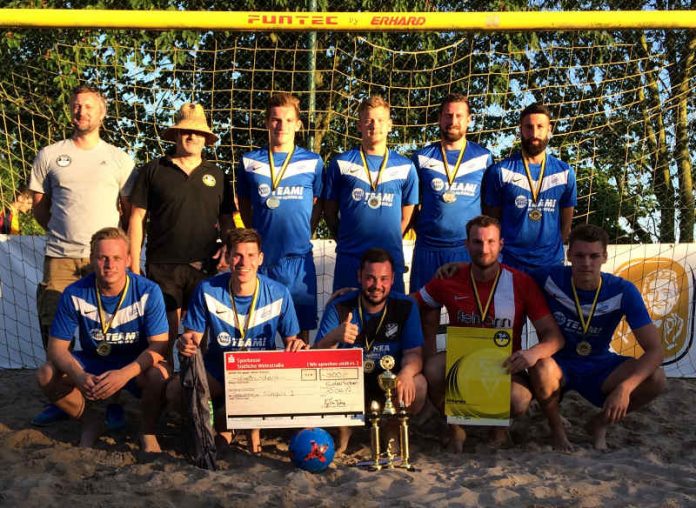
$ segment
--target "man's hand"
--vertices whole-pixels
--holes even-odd
[[[408,374],[403,374],[401,373],[397,375],[396,388],[397,402],[403,402],[406,407],[409,407],[415,399],[416,393],[414,378]]]
[[[289,352],[293,352],[309,348],[309,345],[302,340],[301,338],[297,337],[289,337],[286,342],[285,351]]]
[[[218,272],[225,270],[229,268],[229,264],[227,262],[227,249],[224,243],[220,245],[220,246],[216,252],[212,257],[214,259],[218,261],[216,267]]]
[[[193,332],[186,332],[181,334],[176,342],[177,349],[182,356],[189,357],[193,356],[198,348],[198,344],[196,342],[194,338]]]
[[[92,391],[96,400],[101,400],[107,399],[122,389],[128,382],[131,378],[125,373],[121,369],[108,371],[96,377],[96,384]]]
[[[606,422],[610,424],[614,424],[619,422],[626,416],[630,401],[630,391],[619,384],[614,390],[609,393],[604,403],[602,412]]]
[[[444,279],[448,279],[453,277],[458,271],[461,267],[463,263],[457,262],[451,262],[443,265],[439,267],[435,273],[435,278]]]
[[[358,326],[351,322],[353,317],[352,312],[349,312],[343,322],[339,326],[339,331],[340,341],[344,343],[349,345],[353,345],[359,333]]]
[[[98,381],[97,377],[87,372],[83,371],[78,378],[73,380],[77,388],[82,392],[86,399],[91,400],[98,400],[94,393],[94,389]]]
[[[514,353],[503,362],[503,367],[506,368],[508,373],[513,374],[524,371],[524,370],[532,367],[538,362],[538,358],[535,352],[531,350],[520,350]]]

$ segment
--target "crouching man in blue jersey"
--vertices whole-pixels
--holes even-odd
[[[566,435],[560,414],[560,394],[573,389],[601,410],[590,419],[588,427],[593,436],[594,448],[607,449],[606,434],[608,426],[619,422],[630,412],[648,403],[664,391],[666,384],[664,372],[660,367],[663,360],[663,349],[657,328],[652,322],[640,293],[634,285],[621,278],[601,271],[601,266],[607,259],[608,234],[600,228],[592,225],[581,225],[571,231],[567,255],[572,267],[557,266],[536,270],[532,275],[544,292],[549,306],[565,338],[565,346],[551,358],[540,360],[530,372],[534,390],[551,428],[553,444],[556,449],[569,450],[573,448]],[[608,350],[614,331],[624,315],[644,353],[640,358],[622,356]]]
[[[424,342],[418,306],[414,299],[392,290],[395,274],[393,258],[385,249],[373,248],[366,251],[361,258],[358,273],[360,289],[352,290],[337,297],[328,304],[321,320],[315,348],[348,348],[359,347],[363,349],[366,403],[372,400],[384,401],[384,394],[378,386],[378,375],[385,371],[380,366],[380,359],[386,355],[392,356],[396,363],[394,368],[397,378],[395,405],[403,402],[411,414],[417,414],[422,410],[427,394],[427,382],[422,373],[422,347]],[[350,436],[350,427],[341,427],[337,452],[345,452]]]
[[[101,433],[104,416],[90,403],[108,399],[124,388],[141,398],[142,415],[141,444],[143,451],[159,452],[160,448],[155,435],[155,429],[162,405],[162,393],[168,371],[164,356],[168,341],[168,327],[162,292],[156,284],[143,277],[127,272],[130,261],[128,236],[121,230],[112,226],[97,231],[91,238],[91,261],[93,273],[68,286],[62,296],[51,327],[47,354],[48,360],[37,372],[38,384],[52,402],[70,416],[83,423],[80,447],[92,447]],[[70,344],[77,328],[82,351],[70,351]]]
[[[276,348],[276,334],[280,333],[287,351],[296,351],[308,347],[297,335],[300,331],[292,299],[286,287],[258,273],[259,266],[263,263],[260,235],[254,229],[235,229],[229,231],[225,241],[227,261],[232,270],[205,280],[199,284],[189,303],[188,312],[183,321],[185,332],[177,340],[177,349],[184,356],[193,356],[200,346],[204,333],[208,331],[208,342],[204,357],[211,397],[215,405],[224,398],[224,353],[228,351],[247,351],[272,350]],[[168,386],[167,399],[173,402],[181,400],[180,383],[172,381]],[[250,451],[258,454],[261,450],[259,429],[253,429],[250,436]],[[216,419],[216,426],[219,434],[228,444],[233,436],[224,426],[224,419]]]

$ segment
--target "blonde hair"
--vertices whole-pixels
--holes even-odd
[[[91,255],[95,254],[98,243],[103,240],[116,239],[121,239],[126,243],[127,249],[130,252],[130,241],[128,236],[121,228],[115,227],[105,227],[93,234],[90,241],[90,247]]]
[[[369,109],[373,109],[377,108],[382,107],[390,111],[390,104],[382,97],[378,95],[374,95],[367,98],[362,101],[359,106],[358,110],[358,114],[361,115]]]

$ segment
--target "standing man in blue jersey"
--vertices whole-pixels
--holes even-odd
[[[380,359],[386,355],[392,356],[396,362],[394,370],[397,374],[396,404],[403,402],[412,414],[417,414],[422,410],[427,394],[427,383],[422,373],[423,362],[422,358],[423,336],[418,306],[412,298],[392,290],[394,279],[393,260],[385,249],[373,248],[366,251],[361,258],[359,273],[360,288],[337,297],[329,303],[323,315],[317,338],[316,348],[346,348],[359,347],[363,348],[366,401],[383,400],[384,396],[378,385],[378,375],[384,371],[380,366]],[[344,427],[340,429],[339,452],[345,451],[350,437],[350,428]]]
[[[321,192],[323,164],[321,156],[295,145],[295,135],[302,127],[299,98],[287,93],[278,93],[271,96],[266,114],[266,125],[269,135],[269,146],[244,154],[237,176],[236,188],[242,219],[246,225],[257,230],[264,241],[264,264],[258,269],[261,273],[285,285],[290,291],[297,314],[303,340],[308,341],[309,331],[317,328],[317,291],[316,272],[312,251],[311,236],[318,222],[321,209],[317,202]]]
[[[590,419],[588,427],[592,433],[594,448],[607,449],[606,434],[608,426],[619,422],[631,411],[638,409],[658,396],[666,387],[664,371],[660,367],[663,360],[663,349],[658,330],[652,322],[639,291],[632,283],[611,274],[601,272],[601,266],[607,259],[608,236],[604,230],[594,225],[581,225],[572,230],[569,240],[568,258],[571,267],[557,266],[536,270],[533,275],[545,294],[547,302],[565,338],[565,346],[550,358],[541,359],[530,372],[533,386],[542,409],[549,421],[554,448],[565,450],[572,449],[560,416],[560,394],[573,389],[601,410]],[[644,352],[640,358],[621,356],[609,350],[614,331],[624,316]]]
[[[415,153],[414,160],[418,173],[421,201],[415,222],[416,240],[410,276],[410,291],[418,290],[431,280],[438,268],[446,263],[470,260],[466,246],[466,224],[481,213],[481,184],[485,171],[494,162],[491,153],[476,143],[467,140],[466,136],[470,118],[470,110],[467,97],[461,94],[450,94],[441,102],[439,123],[441,140],[425,147]]]
[[[94,402],[107,400],[124,388],[141,397],[142,418],[141,445],[145,452],[159,452],[160,448],[155,435],[156,424],[162,405],[162,392],[169,373],[163,356],[166,352],[168,327],[162,293],[157,285],[145,278],[128,272],[129,256],[128,237],[121,229],[110,227],[99,230],[93,236],[91,242],[91,260],[93,273],[68,286],[63,293],[51,328],[48,349],[48,361],[37,371],[39,385],[52,402],[71,417],[83,423],[80,447],[92,447],[101,433],[103,418],[94,406]],[[76,329],[79,331],[80,351],[70,351],[70,345]]]
[[[536,103],[524,109],[520,116],[521,151],[493,166],[487,171],[484,181],[484,213],[500,220],[502,227],[502,236],[505,240],[502,260],[505,264],[528,272],[538,267],[562,264],[564,259],[563,244],[569,234],[575,206],[577,202],[575,173],[569,165],[547,153],[546,149],[552,133],[551,124],[551,114],[547,106]]]
[[[158,283],[163,292],[170,326],[170,344],[172,345],[178,333],[181,317],[197,284],[206,277],[216,273],[221,257],[219,237],[232,223],[232,214],[234,206],[231,179],[216,164],[205,159],[203,152],[206,145],[212,145],[219,139],[208,126],[203,106],[186,102],[177,113],[175,124],[162,134],[162,139],[176,143],[174,150],[167,155],[151,161],[140,169],[132,194],[132,209],[129,231],[131,246],[131,271],[140,274],[145,218],[149,219],[147,226],[147,277]]]
[[[325,220],[337,241],[333,289],[358,286],[357,274],[362,253],[370,247],[380,247],[388,251],[394,260],[394,290],[404,293],[403,275],[405,270],[402,237],[411,219],[415,205],[418,204],[418,180],[415,168],[411,161],[387,148],[387,139],[392,126],[389,103],[379,96],[373,96],[364,100],[359,107],[358,129],[361,135],[361,145],[337,156],[330,162],[326,175],[325,186],[323,191]]]
[[[227,259],[231,272],[226,272],[205,280],[197,287],[189,304],[188,312],[183,320],[185,331],[177,342],[177,349],[183,356],[192,356],[201,345],[201,341],[207,330],[208,342],[204,357],[211,397],[217,407],[224,394],[224,355],[225,351],[271,350],[276,348],[276,333],[282,337],[286,351],[296,351],[306,347],[305,341],[297,337],[299,328],[292,300],[286,286],[257,273],[264,260],[260,235],[252,229],[236,229],[229,231],[225,242]],[[180,383],[173,382],[168,385],[167,398],[172,401],[180,401]],[[257,429],[251,432],[250,448],[253,453],[261,452],[260,433]],[[229,444],[231,437],[219,419],[218,432]]]

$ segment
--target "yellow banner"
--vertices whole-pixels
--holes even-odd
[[[681,10],[669,11],[536,11],[514,12],[288,12],[135,10],[62,9],[0,9],[0,27],[52,28],[88,28],[169,30],[173,29],[196,30],[310,31],[349,31],[353,32],[384,31],[487,31],[570,30],[651,29],[681,29],[696,28],[696,11]]]
[[[465,327],[449,327],[447,334],[446,365],[445,410],[448,423],[470,425],[508,426],[510,422],[510,401],[511,377],[501,365],[512,354],[512,329],[473,328]]]

